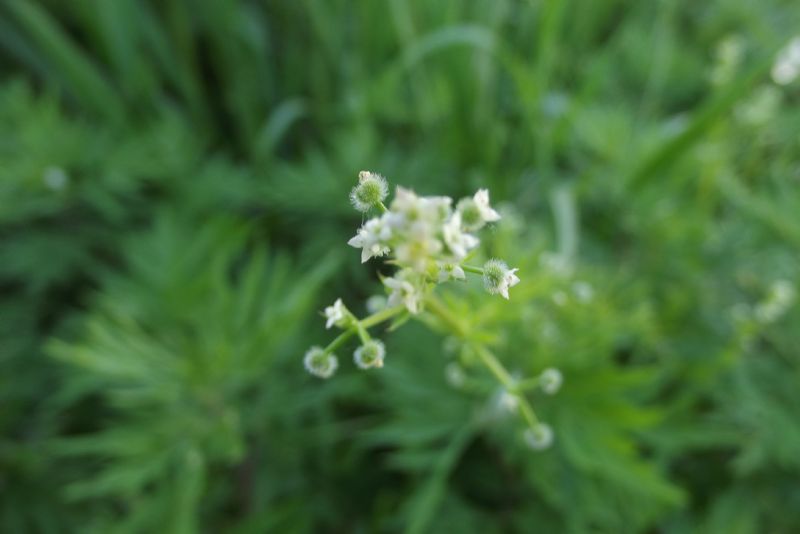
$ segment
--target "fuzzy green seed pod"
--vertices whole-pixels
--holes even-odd
[[[541,374],[539,378],[539,383],[543,392],[549,395],[555,394],[560,388],[563,382],[563,375],[558,369],[552,368],[546,368]]]
[[[526,430],[523,435],[523,438],[526,444],[532,449],[537,451],[547,449],[552,445],[554,438],[554,434],[552,428],[548,425],[544,423],[538,423],[538,424]]]
[[[519,278],[515,274],[518,269],[509,269],[506,263],[497,259],[491,259],[484,264],[483,271],[483,280],[485,288],[490,294],[499,294],[508,300],[509,297],[508,290],[519,282]]]
[[[356,349],[354,353],[354,361],[359,368],[364,369],[368,369],[374,367],[379,368],[383,366],[383,361],[386,353],[384,344],[380,341],[371,339],[366,341],[363,345]]]
[[[306,353],[304,359],[304,366],[309,373],[320,378],[326,379],[332,376],[338,367],[338,358],[333,354],[328,353],[318,346],[312,346]]]
[[[352,190],[350,194],[350,200],[355,209],[361,212],[367,212],[372,209],[379,207],[388,194],[388,185],[386,179],[381,175],[367,171],[361,171],[359,174],[359,182]]]

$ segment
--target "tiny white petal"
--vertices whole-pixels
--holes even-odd
[[[495,222],[501,218],[497,211],[490,207],[489,202],[489,193],[487,189],[480,189],[475,194],[473,198],[474,201],[479,210],[484,221],[489,222]]]
[[[347,244],[355,248],[360,248],[364,246],[364,241],[363,237],[359,233],[348,241]]]

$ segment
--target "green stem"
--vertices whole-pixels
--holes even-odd
[[[516,385],[515,381],[495,356],[483,345],[479,343],[469,343],[473,348],[486,366],[505,387],[512,393],[516,391]]]
[[[381,200],[378,203],[379,210],[380,208],[381,213],[384,213],[388,211],[388,209]]]
[[[483,344],[473,342],[471,345],[483,362],[508,391],[518,399],[520,411],[523,417],[531,427],[536,427],[539,423],[538,419],[532,407],[525,396],[519,391],[516,382],[491,351],[489,351]]]
[[[468,265],[462,264],[461,266],[464,271],[476,274],[482,275],[485,273],[484,272],[483,268]]]
[[[539,377],[533,377],[535,378],[530,378],[517,382],[515,386],[515,390],[520,393],[533,390],[539,387],[540,383]]]
[[[363,329],[366,335],[366,329],[381,323],[391,318],[405,310],[404,306],[396,306],[398,307],[387,308],[379,311],[367,317],[360,321],[355,321],[355,325],[350,327],[338,336],[324,349],[326,353],[330,353],[336,350],[340,347],[351,337],[358,332],[359,329]]]
[[[455,318],[439,299],[432,295],[430,295],[426,300],[427,308],[431,310],[439,319],[448,324],[453,331],[461,338],[466,339],[467,337],[467,329],[456,317]]]
[[[488,348],[483,344],[469,339],[467,327],[454,316],[439,299],[432,295],[426,299],[428,309],[432,312],[451,328],[457,335],[468,343],[478,355],[481,361],[505,388],[518,399],[521,414],[528,424],[533,427],[539,424],[538,418],[527,399],[518,391],[516,382],[502,364]]]
[[[357,321],[355,327],[362,344],[366,344],[370,339],[370,337],[366,329],[361,323]]]
[[[327,353],[331,353],[336,350],[341,346],[355,333],[354,329],[349,329],[344,331],[331,342],[324,350]]]
[[[387,320],[391,318],[405,310],[405,306],[402,305],[383,309],[361,320],[360,322],[364,328],[369,328]]]

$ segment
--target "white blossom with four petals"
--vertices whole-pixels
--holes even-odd
[[[443,236],[445,243],[455,258],[459,260],[463,259],[471,249],[475,248],[480,243],[476,237],[462,231],[461,213],[455,212],[443,226]]]
[[[348,315],[348,311],[340,298],[335,301],[333,305],[325,308],[324,313],[327,320],[326,323],[326,329],[330,329],[334,325],[341,327],[345,324]]]
[[[391,290],[388,300],[388,305],[393,306],[404,305],[410,313],[415,314],[420,313],[422,306],[423,293],[417,286],[410,281],[412,271],[408,270],[402,270],[393,277],[383,279],[383,284]]]
[[[373,257],[384,256],[390,252],[390,247],[386,246],[386,242],[392,235],[391,229],[382,218],[373,218],[368,221],[358,230],[356,235],[348,241],[348,245],[353,247],[362,249],[361,262],[364,263]]]

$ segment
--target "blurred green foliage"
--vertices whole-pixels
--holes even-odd
[[[768,76],[776,53],[800,26],[800,8],[791,0],[418,1],[6,0],[0,11],[0,532],[634,532],[787,533],[800,531],[800,313],[785,291],[800,284],[800,81],[778,87]],[[557,397],[532,396],[536,409],[557,431],[553,449],[536,454],[520,444],[515,420],[496,406],[497,386],[443,325],[410,323],[387,336],[388,360],[383,370],[361,374],[345,363],[336,378],[321,383],[302,371],[302,352],[326,338],[318,312],[340,295],[353,310],[380,288],[373,269],[344,244],[359,223],[346,194],[364,167],[426,194],[464,195],[485,186],[507,209],[483,252],[508,258],[523,278],[508,303],[482,293],[478,284],[455,287],[443,298],[465,329],[484,339],[509,369],[526,377],[556,365],[566,377]],[[457,362],[465,379],[447,380],[446,370]]]

